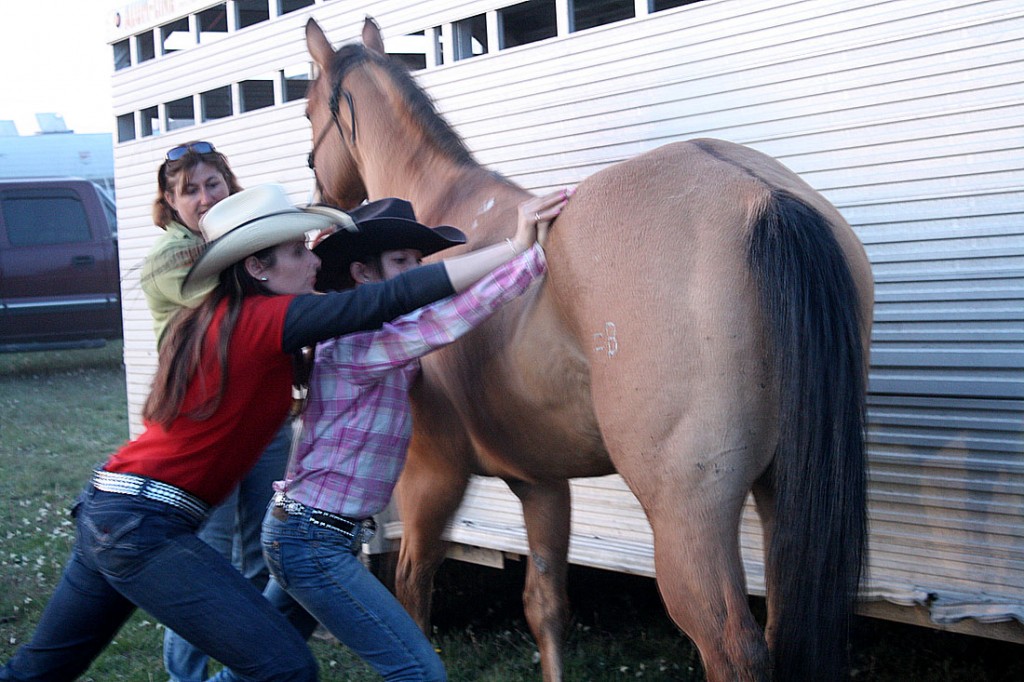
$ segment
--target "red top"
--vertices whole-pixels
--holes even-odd
[[[108,471],[142,475],[182,488],[212,505],[221,502],[244,476],[269,444],[285,419],[291,402],[292,364],[290,355],[282,351],[282,337],[286,311],[294,296],[253,296],[245,300],[230,343],[226,389],[216,413],[202,422],[180,416],[167,428],[147,422],[145,431],[111,457],[104,467]],[[214,350],[226,306],[224,301],[218,308],[207,335],[201,367],[189,386],[183,403],[182,414],[190,412],[207,393],[219,390],[221,371]]]

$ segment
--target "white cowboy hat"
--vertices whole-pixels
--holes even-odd
[[[306,233],[334,226],[351,231],[359,231],[349,215],[338,209],[323,205],[317,205],[300,208],[291,203],[283,186],[278,184],[267,184],[245,189],[222,200],[209,210],[200,221],[200,227],[206,243],[204,250],[191,267],[182,284],[182,295],[187,297],[204,288],[210,288],[225,268],[261,250],[304,237]]]

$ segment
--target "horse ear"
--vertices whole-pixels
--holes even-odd
[[[322,29],[314,19],[310,18],[306,25],[306,34],[307,48],[315,63],[320,67],[321,71],[327,71],[334,54],[334,50]]]
[[[377,53],[382,56],[386,56],[386,52],[384,46],[380,30],[374,19],[368,15],[364,18],[364,24],[362,32],[362,40],[365,47]]]

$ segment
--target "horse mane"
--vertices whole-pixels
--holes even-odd
[[[417,83],[404,65],[370,50],[360,44],[347,44],[337,50],[331,64],[332,91],[337,92],[344,77],[351,69],[366,63],[370,63],[384,70],[397,86],[412,116],[441,151],[456,164],[467,166],[479,166],[462,139],[437,111],[433,101]]]

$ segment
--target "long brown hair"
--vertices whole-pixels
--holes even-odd
[[[229,187],[229,195],[239,192],[242,188],[231,168],[225,155],[215,150],[207,153],[199,153],[190,149],[181,157],[173,161],[165,159],[158,169],[158,191],[152,207],[152,217],[155,224],[164,228],[173,221],[182,222],[177,213],[165,199],[165,192],[179,192],[190,180],[192,172],[201,162],[210,165],[220,173]]]
[[[179,415],[198,420],[207,419],[215,413],[220,404],[227,387],[228,352],[232,335],[245,299],[253,295],[274,295],[264,284],[248,273],[244,259],[222,271],[217,287],[195,309],[183,308],[177,312],[170,322],[164,343],[160,347],[157,372],[154,377],[151,391],[143,407],[142,413],[143,419],[168,427]],[[216,352],[216,361],[220,368],[220,379],[217,388],[206,385],[207,378],[201,369],[208,352]],[[200,382],[199,387],[202,397],[198,404],[187,413],[181,414],[186,391],[193,381]],[[224,300],[228,306],[220,324],[215,348],[210,348],[206,341],[217,310]],[[270,247],[253,255],[267,267],[273,267],[276,258],[275,247]]]

